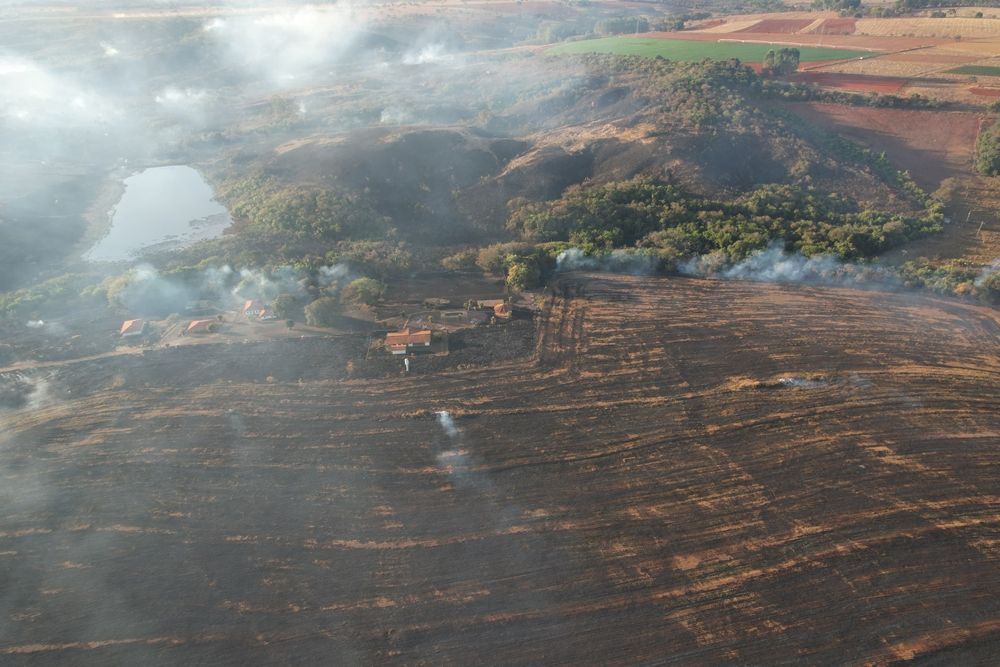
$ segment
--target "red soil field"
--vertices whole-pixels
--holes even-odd
[[[978,113],[896,109],[880,109],[818,103],[791,103],[789,108],[811,122],[880,152],[884,151],[891,162],[899,169],[908,170],[919,185],[928,190],[935,190],[945,178],[969,176],[980,125],[986,116]]]
[[[856,29],[856,19],[850,18],[833,18],[827,19],[811,32],[815,34],[820,34],[829,35],[833,34],[844,35],[850,35],[854,33]]]
[[[798,32],[811,24],[814,20],[808,19],[765,19],[747,28],[742,29],[734,32],[741,33],[778,33],[785,34]]]
[[[1000,89],[996,88],[989,88],[975,87],[969,89],[969,92],[976,95],[993,98],[1000,97]]]
[[[794,79],[798,82],[862,92],[874,92],[884,94],[898,93],[908,83],[907,79],[891,77],[847,74],[828,72],[804,71],[795,74]]]

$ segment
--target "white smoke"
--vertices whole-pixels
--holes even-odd
[[[168,86],[155,96],[154,101],[161,106],[170,109],[190,109],[193,107],[200,107],[208,97],[208,93],[204,90],[187,88],[182,89],[170,86]]]
[[[253,17],[214,18],[204,24],[203,30],[226,48],[232,61],[253,76],[267,78],[271,83],[282,85],[305,78],[311,71],[334,64],[350,52],[364,28],[364,21],[349,3],[339,3],[331,6],[310,7]]]
[[[984,267],[975,281],[975,285],[978,287],[982,287],[989,278],[995,274],[1000,273],[1000,259],[996,259],[988,266]]]
[[[439,411],[435,413],[439,424],[448,436],[453,439],[459,436],[460,432],[449,412],[445,411]]]
[[[767,249],[758,251],[741,261],[729,264],[722,255],[712,254],[693,258],[679,265],[678,269],[683,275],[704,276],[717,276],[725,278],[766,282],[793,282],[827,284],[844,284],[853,285],[876,282],[888,285],[899,285],[899,279],[886,268],[846,263],[831,255],[820,255],[809,257],[797,253],[789,254],[784,251],[783,242],[773,242]]]
[[[454,59],[453,55],[448,53],[445,46],[440,43],[433,43],[416,50],[405,53],[402,59],[403,64],[408,65],[418,65],[450,61]]]
[[[96,91],[78,85],[73,78],[61,76],[29,59],[0,53],[0,119],[5,117],[22,124],[34,126],[78,127],[88,125],[109,123],[120,116],[119,106]]]
[[[778,384],[784,387],[794,388],[809,389],[818,388],[827,385],[827,381],[822,379],[789,376],[783,377],[777,379]]]
[[[99,45],[102,49],[105,56],[108,57],[114,57],[120,54],[119,49],[107,42],[100,42]]]
[[[34,377],[21,373],[10,373],[0,375],[0,410],[6,409],[21,410],[36,410],[54,402],[49,380],[44,377]]]
[[[587,255],[583,250],[576,248],[571,248],[560,252],[556,259],[556,271],[560,272],[569,271],[599,271],[637,275],[653,275],[657,270],[659,262],[655,256],[640,251],[622,250],[614,250],[609,253],[600,255]]]
[[[241,299],[248,299],[252,298],[270,300],[274,299],[283,294],[302,296],[306,294],[307,281],[301,274],[291,267],[284,266],[270,271],[243,268],[239,272],[239,282],[232,290],[232,294]]]
[[[180,88],[172,86],[167,86],[154,95],[154,101],[159,111],[167,118],[190,125],[203,125],[210,120],[214,99],[207,90],[195,88]]]
[[[410,109],[399,107],[388,107],[383,109],[380,115],[380,124],[387,125],[407,125],[414,124],[417,119]]]

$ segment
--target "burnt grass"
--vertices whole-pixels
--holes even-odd
[[[997,454],[1000,435],[1000,323],[995,310],[904,294],[686,279],[579,276],[552,295],[523,355],[504,358],[504,338],[463,346],[469,360],[404,376],[348,377],[348,362],[364,367],[365,336],[293,340],[257,345],[208,345],[67,365],[53,372],[50,399],[34,409],[4,412],[0,437],[0,664],[202,664],[783,664],[989,663],[1000,647]],[[782,390],[754,390],[780,377],[823,377],[825,381]],[[460,432],[449,437],[434,412],[449,411]]]

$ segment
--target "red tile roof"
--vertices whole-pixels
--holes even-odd
[[[264,302],[257,300],[247,300],[244,305],[242,312],[245,316],[246,315],[251,312],[258,311],[256,312],[262,311],[265,307]]]
[[[140,319],[133,320],[128,320],[123,323],[120,330],[120,335],[137,334],[143,331],[145,324],[144,320]]]
[[[389,333],[386,336],[385,343],[387,347],[398,349],[406,347],[410,345],[428,345],[432,340],[432,330],[426,329],[411,331],[408,327],[399,332]]]
[[[220,323],[216,320],[209,319],[207,320],[194,320],[190,322],[186,330],[188,333],[194,333],[211,332]]]

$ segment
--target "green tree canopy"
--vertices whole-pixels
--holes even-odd
[[[341,307],[337,299],[332,297],[324,297],[314,301],[305,307],[305,315],[306,323],[312,326],[332,326],[335,322],[340,313]]]
[[[976,164],[977,170],[984,175],[993,176],[1000,175],[1000,123],[996,123],[992,128],[982,132],[977,147]]]
[[[372,278],[364,277],[355,280],[348,284],[341,293],[341,300],[345,303],[373,305],[380,299],[386,288],[386,284]]]

